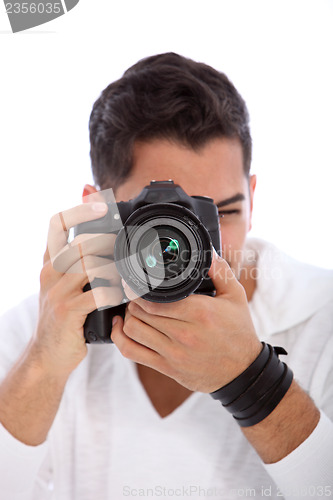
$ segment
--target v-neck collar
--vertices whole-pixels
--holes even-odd
[[[139,400],[141,410],[145,412],[147,417],[156,422],[160,422],[162,424],[166,424],[170,421],[181,418],[184,414],[188,412],[194,407],[196,403],[203,395],[201,392],[194,392],[187,397],[183,402],[170,413],[164,417],[159,414],[155,408],[144,387],[139,377],[136,363],[128,359],[122,358],[124,363],[126,364],[127,372],[126,374],[129,378],[129,385],[135,394],[135,399]],[[118,352],[120,356],[122,355]]]

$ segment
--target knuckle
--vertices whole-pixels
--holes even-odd
[[[130,342],[126,341],[124,341],[120,347],[118,346],[123,356],[128,359],[131,359],[132,355],[132,351],[131,347]]]
[[[49,262],[47,262],[43,267],[41,270],[40,275],[40,283],[41,287],[44,287],[48,282],[51,276],[51,275],[53,268],[51,263]]]
[[[149,301],[145,301],[144,306],[144,310],[148,313],[153,315],[157,313],[158,308],[158,304]]]
[[[75,237],[72,242],[72,245],[77,245],[78,247],[79,243],[81,246],[87,239],[87,235],[83,233],[76,236]]]
[[[52,286],[47,292],[45,296],[48,306],[53,310],[56,315],[62,315],[68,308],[68,301],[64,300],[61,300],[61,296],[59,295],[59,291],[57,286]]]
[[[58,212],[51,217],[49,224],[50,229],[53,230],[57,228],[59,228],[60,222],[60,218]]]
[[[210,308],[206,307],[196,307],[198,308],[194,309],[194,315],[196,320],[200,323],[205,323],[203,324],[210,323],[211,319],[211,313]]]
[[[130,315],[131,316],[126,316],[124,323],[123,330],[128,337],[131,337],[136,330],[138,325],[138,320],[134,317]]]
[[[55,226],[57,219],[58,221],[58,214],[55,214],[51,216],[50,221],[49,223],[50,227],[54,227],[54,224]]]
[[[186,360],[186,355],[182,349],[175,349],[173,353],[172,360],[173,367],[176,369],[179,368],[183,369],[186,364],[187,358]]]
[[[98,287],[93,289],[93,293],[96,304],[99,307],[103,307],[119,305],[122,300],[122,295],[121,290],[117,287],[113,287]]]
[[[194,332],[186,328],[183,328],[179,333],[179,340],[182,344],[188,348],[196,348],[197,344],[197,341]]]

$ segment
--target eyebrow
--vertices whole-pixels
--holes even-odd
[[[227,199],[223,200],[216,204],[217,207],[219,208],[236,202],[245,200],[245,195],[241,193],[237,193],[237,194]]]

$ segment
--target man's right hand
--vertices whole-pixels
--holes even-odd
[[[83,333],[83,328],[87,315],[97,308],[102,307],[119,305],[123,298],[119,275],[110,257],[113,253],[115,238],[115,234],[80,234],[71,243],[67,243],[69,229],[83,222],[90,221],[105,216],[108,206],[104,203],[85,203],[76,207],[53,216],[50,222],[48,238],[48,247],[44,256],[44,263],[40,279],[40,309],[38,325],[31,347],[40,362],[55,373],[69,374],[81,361],[85,357],[87,350]],[[109,286],[99,287],[86,292],[82,290],[85,285],[96,277],[108,280]]]
[[[67,243],[69,229],[80,223],[93,220],[105,215],[107,208],[106,204],[85,203],[55,216],[51,219],[48,238],[48,248],[44,257],[44,264],[41,274],[40,308],[37,328],[27,347],[0,385],[0,422],[15,438],[29,445],[40,445],[46,438],[58,409],[66,383],[70,374],[85,356],[87,351],[83,331],[86,316],[96,308],[117,305],[121,302],[123,296],[119,275],[111,258],[113,251],[115,235],[109,234],[83,234],[76,237],[71,243]],[[110,285],[83,292],[83,286],[96,277],[107,279]]]

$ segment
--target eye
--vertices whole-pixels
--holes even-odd
[[[219,211],[219,215],[222,219],[225,216],[232,215],[236,215],[240,214],[241,211],[238,209],[232,209],[234,210],[229,210]]]

